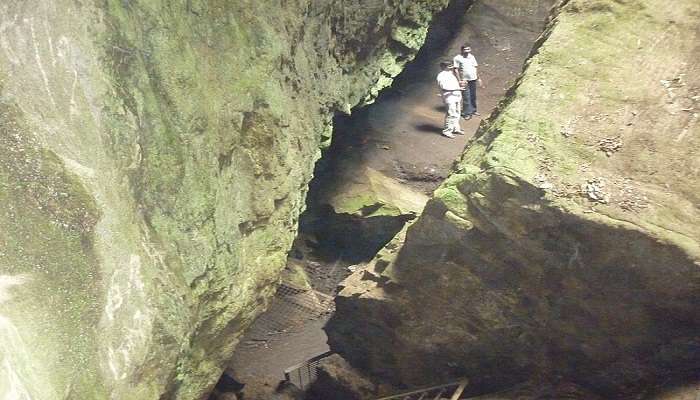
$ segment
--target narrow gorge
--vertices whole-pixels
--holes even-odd
[[[215,0],[5,0],[0,9],[0,400],[157,400],[374,399],[444,383],[465,382],[451,398],[695,400],[700,392],[700,107],[700,2],[694,0],[293,0],[287,1]],[[473,45],[484,84],[479,93],[481,116],[461,121],[467,135],[451,139],[440,136],[444,109],[434,83],[439,61],[450,58],[464,42]]]

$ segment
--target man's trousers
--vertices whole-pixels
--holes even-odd
[[[467,82],[467,86],[468,90],[464,92],[464,98],[465,96],[464,103],[465,109],[463,110],[463,114],[469,115],[473,114],[477,112],[477,80],[471,80]]]
[[[460,126],[460,104],[462,100],[462,96],[458,94],[450,94],[444,97],[444,101],[447,108],[443,132],[445,134],[450,134],[454,132],[461,132],[462,130]]]
[[[462,91],[462,99],[460,102],[460,110],[461,116],[466,117],[470,115],[471,115],[470,94],[468,83]]]

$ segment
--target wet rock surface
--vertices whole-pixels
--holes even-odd
[[[482,390],[500,389],[533,378],[563,380],[604,398],[638,395],[643,389],[677,374],[700,369],[700,316],[698,312],[700,249],[698,198],[700,191],[697,118],[699,6],[695,1],[665,2],[652,0],[614,3],[571,0],[563,4],[509,97],[479,131],[447,180],[437,189],[422,215],[407,231],[405,243],[396,242],[389,261],[385,253],[346,280],[337,300],[337,312],[327,328],[331,348],[342,353],[352,365],[397,384],[424,385],[465,375]],[[644,61],[662,56],[664,69]],[[658,48],[671,49],[659,56]]]

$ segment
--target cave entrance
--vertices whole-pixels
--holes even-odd
[[[426,43],[417,56],[373,104],[334,119],[334,139],[318,163],[307,200],[307,210],[300,218],[299,235],[290,254],[281,289],[269,308],[248,331],[239,344],[224,381],[242,382],[244,399],[295,398],[282,396],[279,391],[286,391],[291,396],[303,396],[287,386],[282,390],[278,385],[283,378],[284,370],[329,351],[323,327],[333,310],[332,299],[339,283],[353,271],[356,265],[367,262],[411,220],[419,213],[429,195],[447,176],[451,167],[481,123],[503,98],[506,90],[513,85],[545,24],[555,0],[453,0],[449,8],[437,18],[430,29]],[[464,43],[469,43],[479,62],[479,70],[484,87],[478,89],[479,116],[460,122],[467,134],[450,139],[440,135],[444,116],[444,109],[435,84],[439,61],[452,58]]]

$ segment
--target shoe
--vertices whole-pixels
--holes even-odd
[[[465,135],[465,132],[462,130],[458,131],[455,131],[453,132],[454,134]]]
[[[445,136],[449,138],[454,138],[454,135],[448,132],[443,132],[441,133],[444,137]]]
[[[477,112],[475,112],[470,115],[474,116],[481,116],[481,114]]]
[[[461,117],[465,120],[468,120],[472,118],[472,116],[470,115],[464,115]]]

